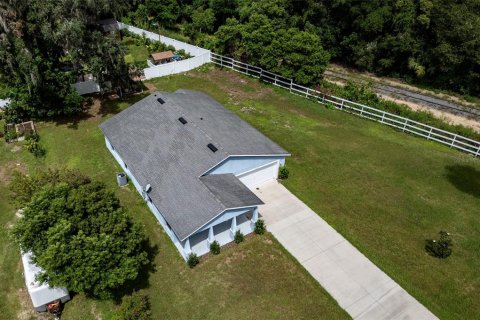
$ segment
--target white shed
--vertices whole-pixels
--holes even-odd
[[[69,291],[65,288],[52,288],[47,284],[43,284],[36,281],[36,275],[40,273],[43,270],[31,262],[31,254],[30,252],[22,254],[22,260],[24,268],[24,273],[26,285],[34,307],[37,312],[43,312],[47,311],[47,304],[59,299],[64,303],[70,299]]]
[[[8,99],[0,99],[0,111],[2,111],[11,101],[11,100],[7,98]]]

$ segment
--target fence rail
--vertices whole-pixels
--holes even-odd
[[[293,82],[293,80],[248,64],[215,53],[211,53],[211,60],[214,64],[257,78],[274,85],[288,90],[292,93],[314,100],[322,104],[329,104],[340,110],[348,112],[362,117],[367,118],[412,134],[423,137],[466,152],[480,157],[480,142],[460,135],[437,128],[372,107],[333,96],[325,94],[317,90],[299,85]]]

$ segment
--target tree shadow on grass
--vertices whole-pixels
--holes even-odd
[[[158,245],[153,245],[148,241],[146,241],[143,246],[143,249],[147,252],[148,258],[149,263],[144,266],[140,271],[136,279],[126,282],[122,288],[116,289],[113,293],[113,299],[115,303],[119,304],[125,295],[131,295],[135,291],[142,289],[148,288],[150,286],[149,281],[150,274],[156,270],[156,266],[154,262],[155,258],[159,251]]]
[[[474,196],[475,197],[480,198],[480,170],[477,169],[471,166],[463,165],[452,165],[446,167],[446,176],[449,181],[459,190]]]
[[[67,128],[77,130],[80,122],[92,119],[96,119],[103,118],[109,115],[118,113],[118,112],[122,111],[120,107],[120,103],[124,103],[129,106],[140,100],[148,95],[148,91],[144,91],[126,95],[121,98],[116,95],[107,95],[103,96],[99,94],[96,94],[85,97],[84,102],[83,100],[81,111],[77,114],[66,116],[56,118],[54,121],[56,125],[67,125]]]

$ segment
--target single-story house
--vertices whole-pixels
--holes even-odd
[[[28,253],[22,253],[22,259],[24,270],[25,283],[34,307],[37,312],[43,312],[47,311],[47,305],[60,299],[64,303],[71,299],[68,290],[65,288],[53,288],[45,283],[41,283],[36,280],[36,276],[42,272],[41,268],[31,262],[31,253],[27,252]]]
[[[215,239],[222,245],[231,242],[236,231],[240,230],[244,234],[251,233],[259,216],[258,207],[264,203],[250,190],[266,182],[277,178],[279,167],[283,165],[289,153],[207,95],[199,92],[180,90],[174,93],[156,92],[109,119],[100,125],[105,137],[107,147],[118,162],[185,259],[192,252],[200,256],[209,252],[209,246]]]
[[[157,65],[166,63],[171,62],[174,57],[174,53],[170,50],[168,51],[166,51],[154,53],[151,54],[150,57],[153,63]]]

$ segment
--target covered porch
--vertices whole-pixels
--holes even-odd
[[[213,241],[217,241],[222,246],[233,241],[235,233],[239,230],[245,235],[249,234],[254,231],[255,222],[259,219],[258,207],[242,209],[238,212],[225,212],[221,217],[217,219],[183,241],[183,246],[186,256],[193,252],[198,256],[206,255],[210,250],[210,245]]]

